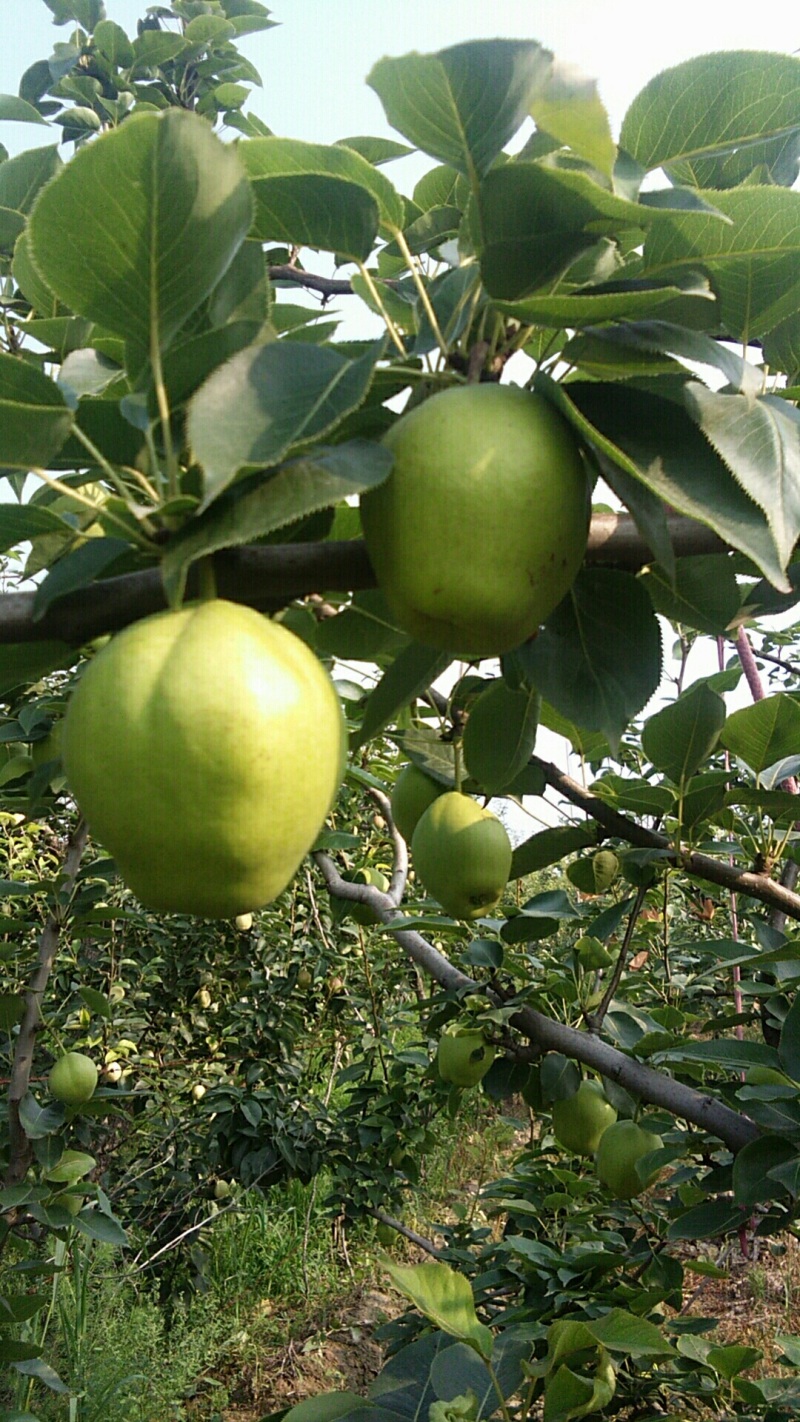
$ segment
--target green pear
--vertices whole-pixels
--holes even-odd
[[[442,1080],[462,1088],[467,1088],[476,1086],[488,1071],[494,1059],[495,1047],[487,1042],[482,1032],[476,1028],[452,1026],[445,1029],[440,1038],[437,1049],[437,1065]]]
[[[70,1051],[62,1055],[54,1064],[48,1076],[48,1086],[51,1094],[57,1099],[68,1105],[81,1105],[92,1097],[97,1086],[98,1076],[97,1067],[90,1057],[80,1052]]]
[[[398,776],[393,789],[391,799],[392,818],[396,827],[406,842],[410,844],[417,824],[421,816],[434,800],[445,793],[445,787],[426,774],[412,762],[403,767]]]
[[[159,911],[228,919],[264,905],[284,890],[317,837],[342,778],[346,751],[345,725],[336,691],[320,662],[299,637],[250,608],[215,598],[137,621],[112,639],[87,666],[67,708],[62,737],[63,770],[93,835],[116,860],[122,878],[146,906]]]
[[[558,1142],[575,1155],[592,1156],[598,1148],[602,1134],[617,1120],[617,1112],[606,1099],[601,1084],[591,1080],[583,1080],[574,1096],[554,1102],[552,1109],[553,1132]]]
[[[498,818],[491,811],[482,808],[472,799],[457,792],[447,792],[436,799],[420,818],[412,838],[412,856],[415,869],[424,886],[450,917],[469,921],[483,916],[498,904],[507,883],[511,867],[512,849],[507,833]]]
[[[601,1136],[595,1157],[595,1169],[599,1178],[615,1198],[625,1200],[638,1196],[654,1181],[659,1173],[658,1169],[651,1172],[645,1180],[641,1180],[635,1164],[644,1155],[661,1148],[662,1140],[658,1135],[640,1127],[630,1120],[622,1120],[608,1126]]]
[[[579,448],[570,427],[549,401],[512,385],[480,383],[446,389],[404,414],[383,438],[395,457],[390,478],[361,498],[361,519],[368,551],[377,579],[402,627],[422,643],[473,657],[500,655],[527,640],[568,592],[584,556],[588,524],[587,486]]]

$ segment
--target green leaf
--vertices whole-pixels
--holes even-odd
[[[522,650],[528,674],[545,699],[561,713],[586,729],[601,731],[615,745],[631,718],[639,712],[658,686],[661,672],[661,644],[659,627],[646,592],[632,575],[612,570],[590,569],[580,571],[571,591],[548,620],[540,635]]]
[[[110,1021],[113,1015],[111,1006],[105,994],[93,988],[84,986],[79,988],[79,993],[82,999],[91,1012],[100,1016],[104,1019]]]
[[[371,1418],[377,1409],[366,1399],[350,1392],[325,1393],[306,1399],[279,1416],[281,1422],[335,1422],[339,1419],[348,1422],[350,1418],[357,1418],[360,1412],[369,1412]]]
[[[241,145],[241,157],[253,188],[256,203],[254,235],[266,241],[310,246],[337,253],[362,262],[370,255],[379,226],[392,235],[404,224],[404,202],[389,180],[356,152],[344,147],[313,144],[296,140],[272,137],[253,139]]]
[[[755,1366],[763,1357],[762,1350],[744,1345],[728,1345],[711,1348],[706,1356],[706,1363],[723,1377],[730,1381],[740,1373]]]
[[[38,505],[16,505],[3,503],[0,507],[0,552],[4,553],[22,542],[34,539],[41,534],[58,533],[65,536],[74,534],[73,527],[49,509]]]
[[[714,217],[676,213],[651,227],[644,242],[643,277],[674,277],[682,270],[705,269],[717,293],[723,326],[730,339],[749,340],[764,335],[782,320],[796,312],[800,298],[800,193],[779,188],[744,187],[720,194],[707,194],[719,211],[732,220],[729,224]]]
[[[389,475],[392,460],[390,452],[381,446],[364,441],[353,441],[330,447],[322,446],[284,465],[268,479],[261,476],[236,486],[228,498],[219,500],[203,515],[188,522],[167,549],[162,565],[162,574],[168,595],[172,600],[182,594],[187,571],[192,561],[219,549],[246,543],[265,536],[317,510],[329,507],[352,495],[379,484]]]
[[[357,135],[336,140],[335,146],[345,147],[354,151],[371,164],[377,166],[408,155],[414,151],[406,145],[387,138],[363,135]]]
[[[117,1247],[124,1247],[128,1242],[127,1234],[117,1220],[95,1209],[84,1209],[75,1217],[73,1222],[76,1229],[91,1239]]]
[[[46,1172],[46,1180],[54,1183],[75,1184],[91,1172],[96,1166],[96,1159],[85,1152],[74,1150],[65,1150],[61,1155],[56,1165]]]
[[[690,382],[684,390],[687,408],[709,441],[748,494],[765,512],[780,557],[784,564],[789,562],[800,532],[800,412],[786,401],[768,395],[754,400],[747,395],[715,392],[696,382]]]
[[[83,148],[39,197],[29,221],[33,260],[50,289],[75,312],[88,317],[147,352],[167,347],[190,315],[218,283],[247,234],[252,218],[252,197],[235,148],[220,142],[204,120],[187,111],[173,109],[161,115],[137,115]],[[92,224],[85,224],[87,207],[92,210]]]
[[[30,685],[52,670],[73,665],[76,659],[74,650],[66,643],[54,640],[0,645],[0,695],[24,684]]]
[[[0,1031],[7,1033],[22,1020],[25,1010],[25,1000],[23,994],[12,992],[1,992],[0,997]]]
[[[717,1238],[741,1227],[747,1220],[746,1212],[729,1199],[717,1199],[698,1205],[686,1211],[670,1224],[667,1234],[670,1240]]]
[[[731,714],[720,737],[721,744],[737,756],[757,774],[784,758],[795,754],[800,743],[800,704],[787,694],[778,693]]]
[[[557,329],[565,325],[576,330],[594,326],[605,321],[633,321],[656,314],[666,322],[682,323],[686,327],[706,328],[715,325],[717,314],[715,296],[707,277],[699,271],[687,271],[670,280],[644,282],[640,280],[611,282],[597,290],[588,286],[576,292],[565,291],[552,295],[546,292],[532,294],[520,300],[494,302],[500,310],[523,322]],[[603,331],[602,339],[607,340],[611,332]]]
[[[33,366],[16,356],[0,353],[0,465],[17,468],[47,467],[64,443],[71,429],[73,418],[57,385]]]
[[[471,706],[463,738],[464,757],[469,774],[486,794],[494,795],[507,788],[527,763],[533,752],[538,724],[540,697],[535,690],[513,690],[501,678],[488,685]]]
[[[732,1072],[744,1070],[753,1066],[766,1066],[780,1070],[781,1062],[776,1052],[761,1042],[751,1042],[727,1039],[716,1039],[707,1041],[687,1042],[668,1048],[656,1054],[653,1060],[659,1062],[690,1062],[721,1067]]]
[[[78,547],[57,560],[43,581],[38,585],[34,601],[33,622],[40,620],[54,601],[68,593],[89,585],[98,578],[122,556],[129,553],[130,545],[121,539],[113,537],[91,537]]]
[[[47,124],[47,120],[39,112],[35,107],[24,100],[14,95],[0,94],[0,121],[26,122],[28,123]]]
[[[727,554],[717,555],[697,555],[676,560],[674,577],[670,577],[664,568],[654,564],[641,575],[641,580],[646,588],[656,611],[673,621],[713,636],[725,635],[742,605],[733,559]]]
[[[401,709],[435,681],[452,661],[452,655],[413,642],[399,654],[368,698],[361,728],[354,740],[354,748],[364,744],[383,730]]]
[[[535,42],[496,39],[459,44],[428,55],[412,53],[402,57],[381,59],[366,78],[381,100],[389,122],[414,145],[474,181],[485,173],[528,116],[533,101],[550,76],[552,55]]]
[[[663,785],[654,785],[644,779],[634,779],[608,773],[593,781],[590,792],[619,812],[633,814],[637,816],[662,816],[672,811],[675,799],[674,791]]]
[[[675,701],[651,717],[644,726],[642,734],[642,748],[655,767],[667,775],[676,783],[685,783],[699,768],[714,750],[725,722],[726,710],[723,698],[711,690],[703,680],[692,686]]]
[[[63,1105],[58,1101],[45,1107],[41,1106],[29,1090],[19,1103],[20,1121],[29,1140],[36,1140],[55,1133],[64,1123],[65,1114]]]
[[[124,30],[113,21],[103,19],[96,25],[93,38],[96,50],[115,68],[127,69],[133,64],[135,56],[133,46]]]
[[[685,411],[673,401],[630,387],[598,382],[555,385],[555,399],[561,409],[594,444],[676,510],[713,528],[725,542],[751,558],[773,585],[787,592],[788,584],[766,516],[738,484]]]
[[[188,404],[187,433],[196,459],[204,469],[204,497],[201,509],[206,509],[243,469],[271,467],[278,463],[293,444],[319,438],[364,400],[384,343],[370,344],[358,360],[350,360],[329,347],[319,348],[285,340],[243,350],[210,375]]]
[[[783,1070],[794,1080],[800,1081],[800,994],[797,994],[783,1023],[778,1051]]]
[[[510,880],[520,878],[560,861],[569,855],[597,843],[596,833],[591,827],[564,825],[538,832],[518,845],[513,853]]]
[[[730,51],[698,56],[656,75],[636,96],[623,119],[619,144],[647,171],[681,162],[680,171],[704,172],[703,161],[707,156],[730,152],[760,139],[784,134],[798,127],[797,91],[800,62],[793,56],[756,51]]]
[[[798,1157],[797,1146],[777,1136],[768,1135],[750,1142],[737,1153],[733,1163],[733,1183],[734,1197],[738,1205],[750,1208],[763,1202],[768,1202],[774,1198],[776,1191],[775,1181],[768,1176],[768,1172]]]
[[[655,1324],[616,1307],[599,1318],[587,1320],[585,1326],[595,1339],[603,1345],[609,1352],[622,1354],[635,1360],[676,1356],[676,1350],[664,1337],[661,1329]]]
[[[161,30],[144,30],[133,43],[134,57],[134,72],[141,76],[144,70],[155,69],[177,57],[190,47],[181,36]]]
[[[575,154],[585,159],[602,173],[611,176],[616,156],[616,146],[612,136],[608,114],[599,96],[596,81],[575,71],[573,67],[555,59],[547,82],[534,98],[530,110],[537,127],[570,148]]]
[[[485,1360],[492,1358],[493,1336],[490,1329],[478,1321],[471,1287],[467,1279],[443,1263],[426,1263],[413,1266],[400,1266],[384,1261],[384,1266],[395,1287],[410,1300],[419,1311],[439,1328],[471,1347]]]
[[[369,590],[355,595],[349,606],[333,617],[326,618],[318,625],[316,645],[320,653],[345,660],[374,662],[394,654],[408,641],[407,635],[399,628],[383,594],[378,590]]]
[[[550,287],[582,253],[589,251],[597,242],[598,236],[643,228],[653,220],[651,211],[610,193],[581,171],[545,168],[538,163],[517,160],[492,169],[481,184],[479,201],[481,232],[480,257],[482,275],[490,295],[500,300],[517,302],[531,292]]]

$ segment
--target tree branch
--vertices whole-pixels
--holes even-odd
[[[740,869],[707,855],[693,852],[677,852],[668,838],[639,824],[614,810],[555,766],[534,756],[532,762],[540,767],[548,784],[562,794],[566,799],[600,824],[611,834],[641,848],[651,848],[667,851],[663,861],[672,867],[678,867],[691,875],[758,900],[773,909],[778,909],[791,919],[800,920],[800,896],[768,876]]]
[[[686,1086],[632,1058],[589,1033],[568,1027],[527,1006],[522,1006],[511,1019],[511,1024],[543,1051],[554,1050],[582,1062],[614,1080],[638,1097],[659,1106],[713,1134],[735,1152],[760,1135],[753,1123],[710,1096]],[[404,920],[388,897],[372,886],[351,884],[343,879],[329,855],[319,850],[313,856],[331,893],[341,898],[367,904],[371,907],[413,961],[442,986],[453,991],[480,993],[505,1006],[503,999],[485,984],[479,984],[458,969],[417,931],[403,928]]]
[[[353,592],[374,587],[377,582],[362,540],[352,540],[234,548],[215,554],[213,561],[219,595],[264,611],[275,611],[295,599],[324,589]],[[35,593],[8,593],[0,596],[0,644],[60,640],[77,647],[99,635],[112,632],[168,606],[159,569],[154,568],[96,582],[57,599],[37,621],[33,621]],[[587,550],[588,564],[612,565],[634,571],[652,561],[652,555],[629,514],[596,514],[592,520]],[[677,556],[727,551],[717,535],[696,521],[672,515],[667,520]],[[196,585],[190,572],[189,595],[195,595]]]
[[[58,949],[60,922],[59,912],[53,911],[40,935],[37,960],[26,994],[25,1009],[16,1043],[9,1092],[9,1116],[10,1156],[5,1178],[5,1186],[20,1184],[25,1178],[31,1161],[32,1148],[20,1121],[20,1103],[28,1092],[36,1038],[42,1020],[41,1003]],[[62,871],[62,888],[72,889],[88,836],[86,823],[80,820],[69,841]]]

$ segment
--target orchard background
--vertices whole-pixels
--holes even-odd
[[[6,1067],[0,1243],[0,1419],[198,1418],[525,1419],[732,1417],[787,1422],[800,1411],[800,1343],[792,1310],[800,1172],[797,837],[800,727],[796,544],[800,525],[799,60],[780,41],[694,56],[632,88],[612,122],[598,89],[549,38],[442,36],[407,54],[388,32],[366,82],[387,116],[381,133],[293,133],[280,114],[253,102],[252,36],[267,57],[278,19],[256,0],[178,0],[123,19],[99,0],[45,0],[56,40],[0,98],[0,121],[25,141],[0,153],[2,551],[0,630],[2,895],[0,1012]],[[309,854],[273,902],[220,919],[140,903],[81,817],[60,746],[75,687],[131,644],[123,630],[162,610],[218,600],[250,607],[295,639],[344,710],[349,755],[341,787]],[[401,421],[500,384],[525,385],[565,436],[594,500],[581,570],[520,645],[464,662],[465,641],[431,647],[411,636],[391,579],[378,588],[357,505],[377,507],[400,468]],[[408,764],[438,804],[460,788],[508,825],[514,850],[485,914],[447,917],[441,903],[463,905],[465,862],[449,850],[409,859],[396,783]],[[315,1349],[308,1321],[350,1274],[386,1280],[365,1317],[351,1314],[359,1366],[317,1370],[314,1399],[295,1405],[296,1351]],[[739,1259],[784,1278],[787,1307],[767,1338],[720,1330],[703,1297],[721,1298]],[[511,576],[507,544],[460,525],[454,500],[451,538],[420,549],[419,565],[465,581],[488,553],[498,596]],[[304,810],[316,740],[285,719],[264,727]],[[241,743],[242,699],[223,648],[214,650],[220,764]],[[112,706],[96,737],[98,767],[116,755],[111,808],[128,803],[131,745]],[[265,802],[258,846],[284,852],[280,817]],[[212,801],[201,825],[222,844],[223,817]],[[140,823],[124,810],[118,860]],[[383,1314],[382,1360],[364,1330]],[[178,741],[175,787],[188,769]],[[281,1338],[280,1368],[263,1356]]]

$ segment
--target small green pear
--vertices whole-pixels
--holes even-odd
[[[454,918],[470,921],[485,915],[498,904],[507,883],[511,867],[512,849],[505,829],[497,817],[468,796],[455,792],[447,792],[436,799],[420,818],[412,839],[412,854],[415,869],[425,888],[439,902],[446,914]]]
[[[419,819],[426,809],[441,795],[445,793],[445,787],[426,774],[413,763],[408,763],[400,772],[393,788],[391,799],[391,808],[394,824],[406,842],[410,844]]]
[[[345,880],[357,884],[370,885],[385,894],[390,888],[389,878],[381,871],[370,867],[366,867],[344,875]],[[350,915],[357,923],[364,927],[373,926],[381,921],[375,911],[370,905],[353,902],[348,902],[347,908]]]
[[[454,1026],[445,1029],[439,1040],[437,1051],[437,1064],[442,1080],[462,1088],[468,1088],[477,1085],[488,1071],[494,1059],[495,1047],[487,1042],[482,1032],[476,1028]]]

